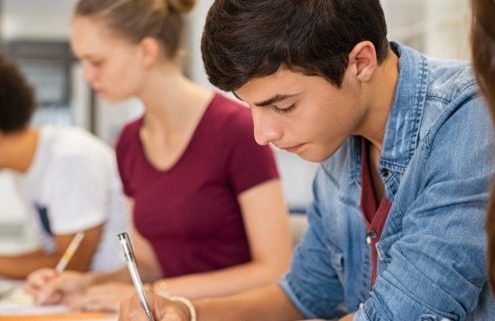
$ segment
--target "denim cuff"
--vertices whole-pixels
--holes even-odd
[[[295,292],[289,284],[288,275],[286,275],[279,281],[279,285],[289,298],[294,305],[299,311],[302,314],[307,318],[318,318],[318,316],[309,309],[300,301]]]

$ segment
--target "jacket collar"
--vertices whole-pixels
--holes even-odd
[[[379,166],[394,171],[404,172],[418,145],[420,127],[426,99],[429,71],[426,57],[418,52],[412,49],[392,41],[391,45],[399,57],[399,75],[395,93],[395,99],[386,126]]]
[[[391,42],[390,45],[399,58],[399,73],[395,93],[394,103],[388,116],[379,164],[379,171],[383,173],[388,172],[389,175],[382,175],[388,191],[393,194],[399,183],[399,177],[403,174],[419,143],[419,131],[424,110],[427,92],[429,73],[429,69],[426,56],[397,42]],[[361,137],[354,137],[350,145],[351,160],[351,178],[356,182],[360,182],[361,152]]]

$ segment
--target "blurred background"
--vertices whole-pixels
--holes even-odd
[[[88,129],[111,145],[124,123],[140,115],[142,111],[139,101],[131,100],[110,106],[99,99],[82,80],[80,66],[71,54],[68,41],[71,10],[76,0],[0,0],[0,44],[3,52],[18,62],[22,71],[36,90],[39,107],[33,121],[35,127],[41,124],[76,125]],[[389,39],[400,41],[429,55],[441,58],[469,59],[469,0],[382,0],[389,27]],[[35,246],[36,242],[25,223],[24,210],[12,188],[12,174],[3,170],[0,174],[0,252],[9,253],[21,251]],[[302,161],[293,155],[277,150],[276,154],[281,173],[284,191],[292,216],[292,224],[300,231],[304,230],[305,219],[304,212],[311,199],[311,182],[317,165]],[[204,19],[212,0],[199,0],[195,10],[188,18],[188,57],[185,66],[186,73],[199,84],[209,85],[203,69],[199,46]]]

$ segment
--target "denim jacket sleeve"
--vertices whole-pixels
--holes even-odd
[[[419,145],[417,150],[401,180],[401,188],[408,192],[398,190],[394,202],[400,218],[391,224],[401,225],[400,232],[389,237],[396,238],[388,248],[378,249],[381,256],[389,258],[386,267],[381,271],[369,298],[354,316],[354,321],[377,321],[466,320],[468,314],[477,308],[480,294],[486,287],[484,219],[489,187],[493,172],[492,131],[489,119],[478,99],[472,98],[468,101],[460,103],[461,107],[442,114]]]

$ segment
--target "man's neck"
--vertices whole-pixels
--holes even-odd
[[[36,153],[39,133],[36,129],[29,127],[25,129],[15,133],[8,134],[3,137],[2,147],[1,147],[3,155],[1,157],[2,167],[23,173],[27,172],[33,161]]]
[[[379,67],[369,88],[370,96],[368,108],[368,114],[363,129],[362,136],[369,140],[374,147],[381,151],[384,138],[386,124],[394,103],[395,97],[395,93],[399,75],[399,59],[393,51],[389,49],[389,54]]]

